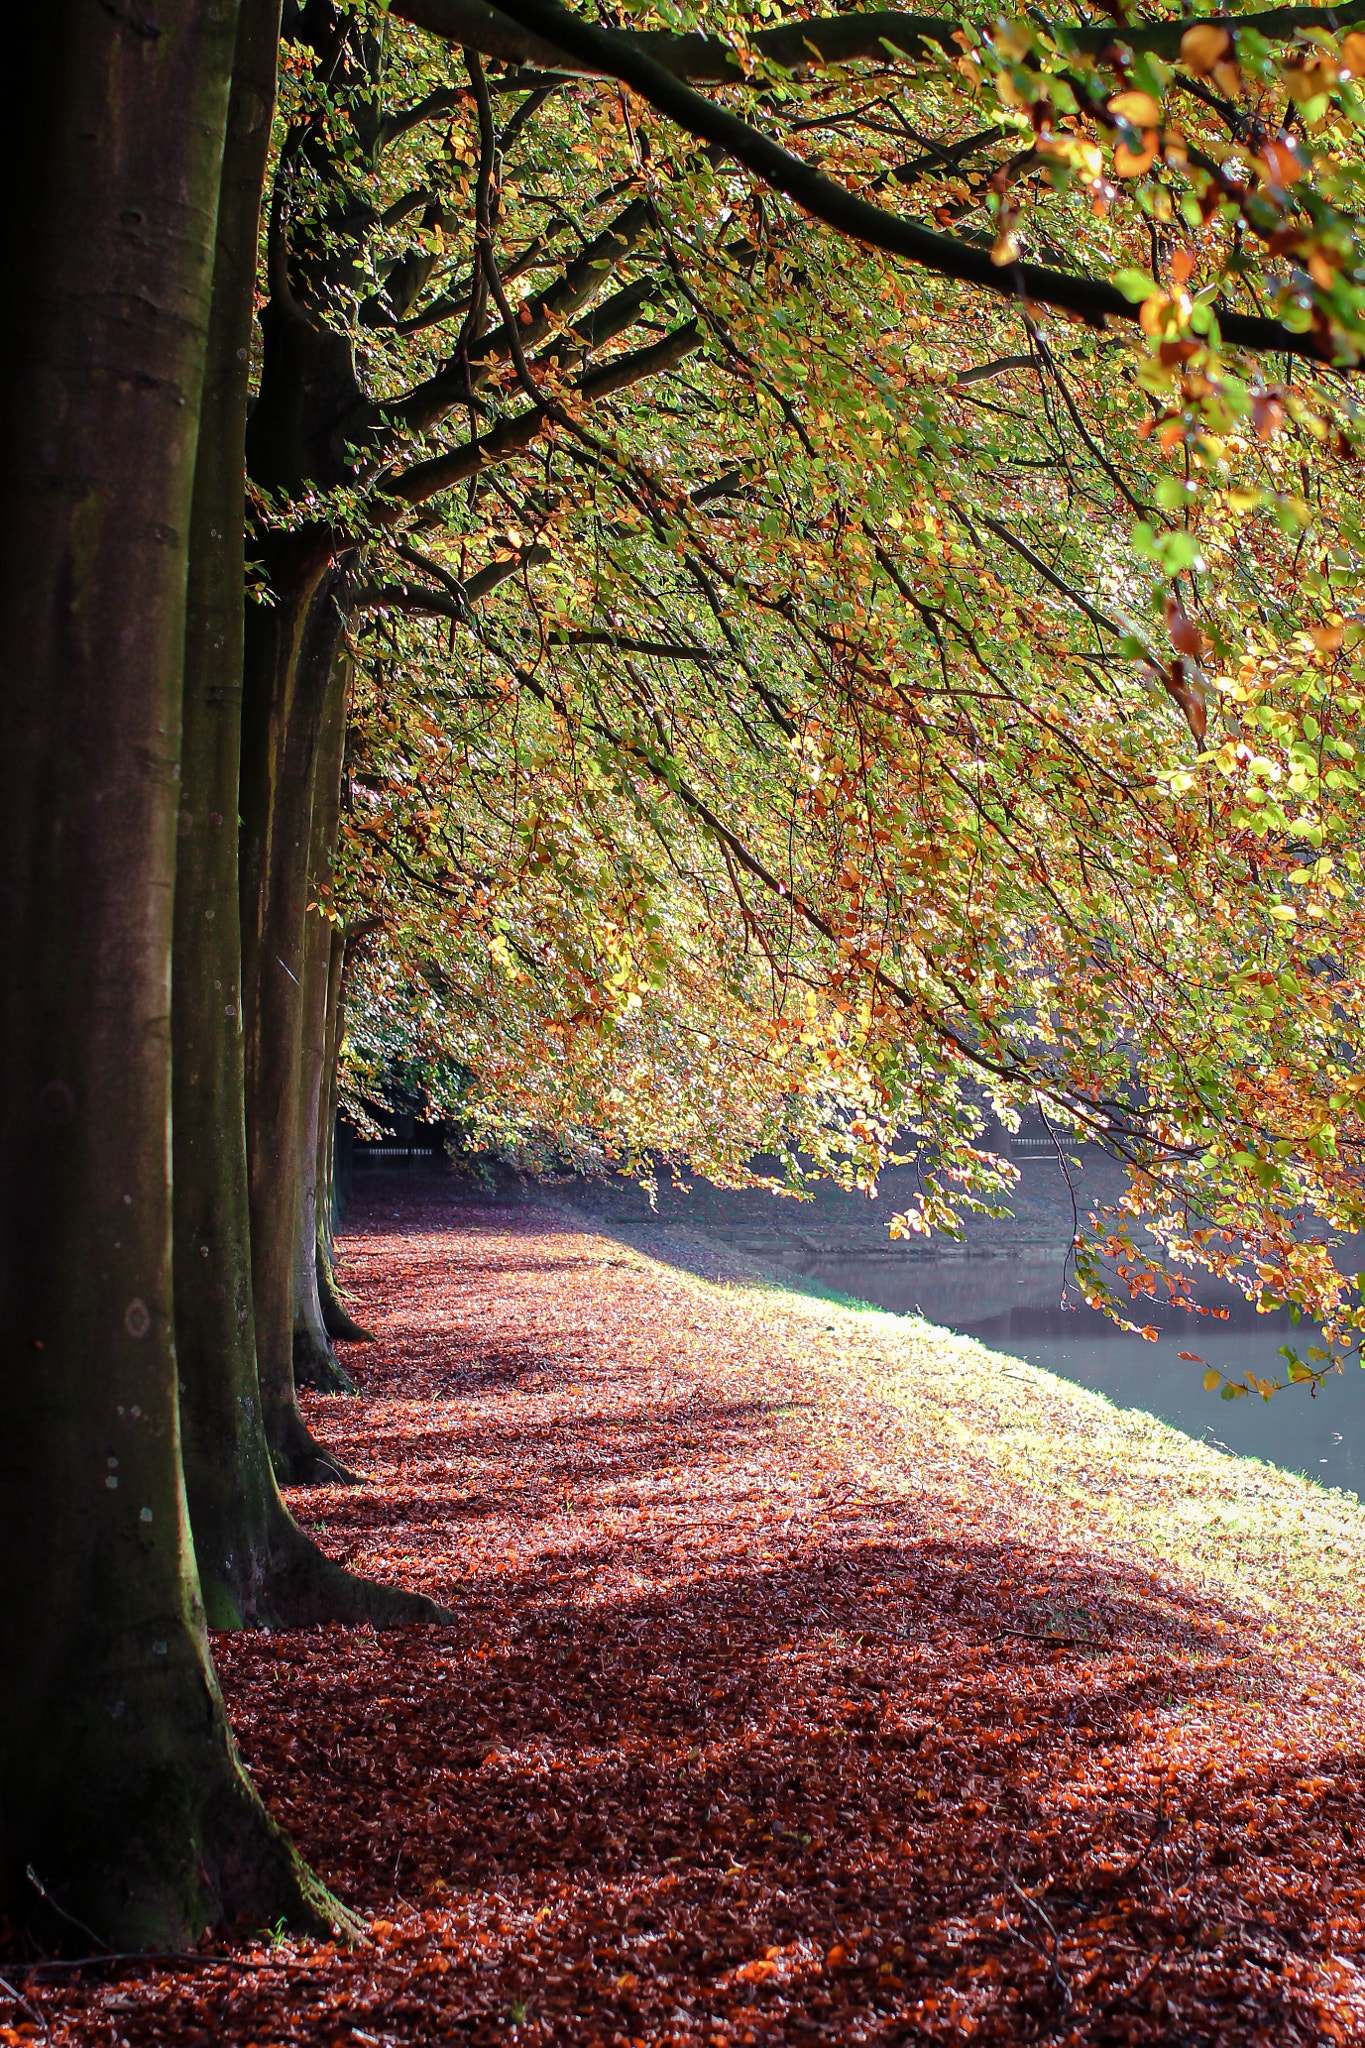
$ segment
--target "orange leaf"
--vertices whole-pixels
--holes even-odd
[[[1232,48],[1232,38],[1227,29],[1203,22],[1186,30],[1181,39],[1181,59],[1189,69],[1199,75],[1205,75],[1227,56]]]
[[[1258,162],[1272,184],[1286,188],[1305,177],[1307,166],[1292,143],[1284,139],[1267,143]]]
[[[1268,440],[1277,432],[1283,420],[1283,407],[1278,397],[1272,394],[1255,394],[1252,400],[1253,423],[1258,437]]]
[[[1156,131],[1148,129],[1143,132],[1141,149],[1134,151],[1124,142],[1117,143],[1114,153],[1114,166],[1116,174],[1123,178],[1133,178],[1141,175],[1149,169],[1155,157],[1157,142]]]
[[[1166,621],[1172,642],[1178,652],[1198,658],[1204,650],[1204,637],[1185,612],[1177,596],[1172,593],[1166,600]]]

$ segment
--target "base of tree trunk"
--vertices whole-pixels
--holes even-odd
[[[283,1518],[273,1531],[268,1574],[259,1594],[256,1620],[265,1627],[294,1629],[316,1627],[327,1623],[356,1626],[368,1623],[377,1629],[427,1624],[452,1624],[458,1617],[426,1596],[364,1579],[324,1555],[291,1518]]]
[[[91,1661],[75,1660],[45,1705],[46,1754],[36,1725],[9,1727],[0,1775],[7,1834],[0,1872],[0,1907],[47,1949],[88,1953],[94,1941],[120,1951],[190,1947],[208,1927],[234,1920],[361,1944],[366,1930],[314,1874],[265,1808],[240,1763],[200,1630],[192,1618],[166,1616],[153,1662],[126,1630],[98,1638]],[[113,1691],[117,1714],[105,1703]]]
[[[270,1461],[278,1483],[284,1485],[366,1484],[364,1477],[345,1465],[339,1457],[317,1441],[297,1414],[286,1411],[277,1428],[268,1432]]]
[[[323,1393],[357,1396],[359,1391],[330,1348],[319,1343],[312,1331],[297,1328],[293,1337],[293,1360],[295,1384]]]
[[[335,1340],[370,1343],[376,1341],[373,1333],[353,1320],[346,1307],[336,1283],[335,1276],[323,1245],[320,1241],[317,1248],[317,1278],[319,1299],[325,1328],[328,1336]]]

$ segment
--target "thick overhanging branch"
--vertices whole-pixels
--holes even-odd
[[[936,51],[957,52],[957,37],[969,23],[959,18],[919,15],[897,10],[866,10],[791,22],[750,36],[747,49],[763,63],[748,67],[727,41],[695,33],[627,32],[612,35],[676,80],[698,85],[764,85],[770,64],[786,69],[858,62],[921,62]],[[494,8],[480,0],[391,0],[390,13],[450,42],[477,49],[487,57],[591,76],[622,77],[609,58],[566,35],[548,13],[534,17],[516,3]],[[1131,22],[1118,29],[1111,24],[1062,20],[1050,26],[1057,38],[1081,54],[1098,55],[1112,44],[1173,59],[1179,54],[1181,37],[1194,17],[1173,16],[1165,20]],[[1300,30],[1340,31],[1365,19],[1365,0],[1350,0],[1340,9],[1286,7],[1218,18],[1236,29],[1249,28],[1272,40],[1290,40]],[[586,28],[579,16],[566,18]]]
[[[533,407],[522,413],[502,418],[487,436],[417,464],[382,485],[384,497],[410,504],[419,504],[492,465],[513,459],[535,443],[551,418],[548,407]]]
[[[597,27],[551,0],[507,0],[503,11],[530,35],[555,44],[587,68],[625,84],[656,111],[699,140],[724,151],[766,185],[784,194],[805,212],[847,238],[904,259],[933,273],[1005,298],[1049,306],[1102,328],[1111,320],[1136,325],[1141,311],[1115,285],[1101,278],[1025,262],[997,265],[990,249],[942,233],[865,200],[687,84],[650,51],[647,38]],[[1218,319],[1224,340],[1239,348],[1321,359],[1321,349],[1315,333],[1296,333],[1279,322],[1219,308]],[[421,25],[432,26],[445,0],[402,0],[403,5],[421,6],[432,17]],[[1284,9],[1275,20],[1290,22],[1301,11]],[[1315,12],[1304,10],[1297,25],[1320,19]]]
[[[528,302],[516,339],[522,350],[536,346],[557,324],[580,310],[604,287],[622,258],[633,248],[649,219],[648,200],[635,199],[567,266],[560,280]],[[368,408],[364,417],[347,427],[354,439],[363,431],[425,431],[461,403],[511,354],[511,342],[505,322],[467,349],[467,361],[456,358],[402,398]]]
[[[583,398],[588,401],[598,400],[671,368],[701,347],[704,338],[698,322],[689,321],[651,345],[615,359],[583,374],[580,387]]]
[[[605,630],[572,629],[550,631],[546,637],[546,645],[577,648],[602,647],[618,653],[632,654],[689,664],[710,670],[727,659],[723,651],[677,642],[632,637]]]
[[[497,558],[460,585],[452,578],[442,578],[446,586],[442,589],[406,584],[364,586],[354,595],[349,608],[356,611],[395,611],[406,615],[436,617],[464,623],[470,608],[520,572],[524,566],[534,566],[552,559],[552,549],[536,543],[510,556]]]

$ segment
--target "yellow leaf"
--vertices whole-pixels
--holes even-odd
[[[1172,305],[1171,299],[1163,292],[1157,292],[1146,298],[1142,303],[1139,313],[1139,324],[1145,335],[1154,336],[1163,332],[1166,325],[1168,312]]]
[[[1127,90],[1116,95],[1108,104],[1111,112],[1142,128],[1154,126],[1160,121],[1161,111],[1157,102],[1149,93],[1139,90]]]
[[[1216,1369],[1211,1368],[1203,1375],[1203,1385],[1206,1391],[1212,1392],[1217,1390],[1220,1383],[1221,1376]]]

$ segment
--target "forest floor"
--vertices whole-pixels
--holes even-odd
[[[54,2043],[340,2044],[958,2042],[1365,2042],[1365,1763],[1361,1729],[1365,1512],[1353,1498],[1194,1445],[1157,1422],[926,1325],[771,1288],[675,1232],[596,1235],[565,1210],[456,1204],[449,1185],[384,1177],[352,1212],[342,1247],[345,1281],[378,1342],[346,1353],[364,1398],[309,1400],[312,1426],[371,1481],[292,1496],[296,1513],[353,1568],[428,1591],[459,1611],[458,1627],[215,1637],[214,1654],[247,1766],[310,1862],[371,1928],[367,1949],[241,1938],[204,1945],[236,1962],[23,1982]],[[0,2042],[42,2038],[32,2019],[9,2007]]]

